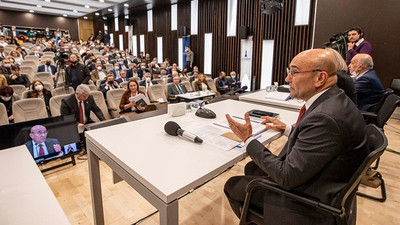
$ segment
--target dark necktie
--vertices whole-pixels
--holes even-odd
[[[84,119],[83,110],[82,101],[80,101],[79,104],[79,114],[80,112],[79,116],[80,114],[79,123],[84,124]]]
[[[295,126],[297,126],[303,116],[306,111],[306,109],[305,105],[303,105],[300,111],[297,121]]]
[[[177,88],[180,94],[183,94],[183,92],[178,83]]]
[[[42,144],[38,144],[39,148],[39,157],[43,157],[44,155],[44,150]]]

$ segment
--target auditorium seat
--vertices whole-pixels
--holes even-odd
[[[28,93],[32,91],[30,90],[25,90],[21,95],[21,99],[27,99],[28,97]]]
[[[182,83],[183,82],[188,81],[190,80],[186,77],[184,76],[180,78],[180,82]]]
[[[195,84],[197,80],[193,80],[191,83],[191,86],[194,91],[195,89]]]
[[[124,89],[128,89],[127,88],[128,81],[123,81],[125,82],[121,82],[119,85]]]
[[[207,83],[210,89],[214,91],[215,92],[217,92],[216,83],[215,85],[215,80],[214,80],[211,78],[207,78]]]
[[[119,106],[122,96],[125,91],[126,90],[122,89],[118,88],[120,89],[114,89],[107,91],[106,96],[108,105],[112,118],[118,118],[119,116],[120,109]]]
[[[12,87],[13,90],[15,95],[17,95],[20,99],[22,98],[22,94],[26,89],[27,88],[23,85],[17,84],[13,85],[8,85],[11,87]]]
[[[64,90],[66,89],[63,87],[58,87],[56,88],[52,90],[51,89],[52,96],[55,96],[63,94],[73,94],[75,92],[73,88],[71,87],[70,86],[68,90]]]
[[[103,93],[100,91],[93,91],[89,93],[92,95],[96,104],[101,110],[106,120],[107,120],[111,119],[111,117],[108,110],[107,105],[106,105]],[[95,120],[96,122],[100,121],[97,117],[92,111],[90,114],[91,119],[92,118],[96,118]]]
[[[140,77],[133,77],[129,79],[132,80],[132,79],[137,81],[139,84],[140,80]]]
[[[168,87],[173,84],[175,83],[168,83],[164,85],[163,84],[165,94],[168,99]]]
[[[37,65],[35,61],[29,60],[26,60],[22,61],[22,62],[20,66],[31,66],[34,70],[36,73],[37,69]]]
[[[106,72],[110,71],[110,70],[114,69],[114,65],[112,64],[104,64]]]
[[[40,62],[39,57],[38,57],[34,55],[27,55],[24,57],[24,61],[27,61],[25,60],[30,61],[35,61],[37,66],[38,65],[39,65]]]
[[[89,84],[88,86],[91,92],[93,91],[97,91],[99,89],[93,84]]]
[[[33,82],[36,71],[33,66],[20,66],[20,73],[22,74],[26,74],[27,76],[31,83],[32,82]]]
[[[0,126],[3,125],[9,124],[7,113],[6,109],[4,104],[0,104]]]
[[[54,84],[54,81],[52,77],[52,74],[49,72],[36,72],[35,79],[35,80],[37,79],[43,82],[43,83],[47,83],[51,85],[53,88]]]
[[[59,116],[61,115],[60,111],[61,103],[62,99],[63,99],[69,96],[69,94],[62,94],[60,95],[54,96],[50,98],[49,105],[51,114],[54,118],[54,116]]]
[[[43,52],[43,56],[42,57],[48,56],[54,58],[55,57],[55,53],[51,51],[45,51],[47,52]]]
[[[143,86],[139,86],[139,91],[140,91],[144,92],[147,97],[148,97],[146,90],[147,89]]]
[[[158,79],[153,79],[153,81],[154,81],[161,85],[165,85],[165,80],[160,78],[156,78]]]
[[[148,92],[150,101],[153,102],[167,102],[167,99],[163,86],[158,84],[157,85],[153,85],[148,88]]]
[[[45,103],[43,99],[37,98],[31,98],[27,99],[24,99],[14,102],[12,106],[13,113],[14,117],[14,121],[15,123],[32,120],[44,118],[48,117],[48,115],[46,109]]]
[[[186,88],[188,92],[192,92],[196,89],[193,89],[189,82],[190,81],[184,81],[182,82],[181,80],[181,84],[183,84]]]

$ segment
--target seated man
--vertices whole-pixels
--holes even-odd
[[[53,138],[47,138],[47,128],[41,125],[36,125],[31,128],[31,130],[29,136],[30,136],[32,140],[27,141],[25,144],[27,147],[30,153],[35,160],[36,163],[40,162],[46,159],[50,159],[56,157],[62,156],[64,154],[63,153],[62,149],[58,140]],[[49,157],[44,157],[47,156]]]
[[[216,83],[216,87],[218,92],[222,95],[230,91],[231,88],[230,87],[228,81],[227,83],[226,74],[224,71],[221,71],[218,78],[217,79],[215,83]]]
[[[233,70],[230,74],[231,78],[229,79],[228,80],[228,84],[231,88],[232,91],[239,89],[241,87],[241,83],[239,79],[236,76],[236,72],[234,71]]]
[[[371,56],[367,54],[358,54],[353,57],[349,66],[350,71],[355,78],[355,86],[357,93],[357,103],[359,110],[366,111],[372,111],[374,107],[379,101],[383,95],[384,91],[382,84],[376,73],[373,69],[373,61]]]
[[[121,77],[120,74],[120,67],[119,63],[115,63],[114,65],[114,69],[110,70],[110,72],[112,72],[114,76],[114,79],[119,79]]]
[[[127,74],[126,70],[122,70],[121,72],[120,70],[120,78],[115,80],[118,84],[123,83],[121,82],[129,81],[129,78],[127,78]]]
[[[141,73],[139,73],[138,68],[137,66],[133,66],[132,68],[126,71],[126,76],[128,79],[129,80],[130,78],[139,77],[141,80],[143,76],[143,74]]]
[[[153,82],[151,78],[151,74],[150,72],[146,72],[145,75],[145,76],[144,80],[140,81],[139,86],[143,86],[147,89],[146,90],[147,93],[148,88],[149,87],[158,83],[154,81]]]
[[[179,75],[175,75],[173,78],[173,84],[169,85],[168,88],[167,93],[168,101],[169,99],[171,103],[175,103],[179,101],[179,100],[177,97],[177,95],[186,93],[188,92],[186,88],[183,84],[180,84],[180,79]]]
[[[50,72],[52,75],[53,79],[55,79],[55,73],[57,72],[57,68],[53,65],[51,65],[51,60],[50,58],[46,58],[45,60],[45,64],[38,67],[37,72]]]
[[[335,85],[337,81],[335,60],[331,52],[321,49],[314,49],[302,52],[295,57],[290,64],[290,69],[285,80],[290,86],[290,97],[306,101],[301,111],[295,126],[288,126],[275,118],[265,117],[263,123],[272,123],[272,125],[266,125],[266,128],[283,132],[289,136],[286,144],[278,156],[274,155],[258,141],[252,137],[252,129],[248,113],[245,116],[246,124],[241,124],[233,120],[230,116],[226,115],[232,130],[246,145],[245,149],[253,161],[247,164],[245,168],[245,176],[238,176],[230,178],[225,185],[225,192],[236,215],[240,215],[240,206],[244,201],[246,193],[246,185],[255,178],[263,178],[272,180],[284,189],[296,191],[305,195],[310,196],[326,204],[331,204],[339,194],[369,153],[365,124],[363,118],[352,101]],[[264,224],[284,225],[311,225],[316,224],[332,225],[337,224],[334,216],[271,191],[255,191],[250,204],[258,208],[264,212]],[[355,195],[349,197],[355,200]]]
[[[116,89],[120,88],[119,84],[116,80],[115,82],[113,75],[109,74],[111,75],[108,75],[105,82],[100,85],[99,90],[100,91],[103,93],[105,98],[106,98],[106,92],[112,89]]]
[[[63,99],[62,100],[60,109],[61,115],[65,116],[66,115],[75,115],[76,120],[79,126],[83,126],[85,124],[91,123],[95,122],[90,118],[90,111],[93,111],[100,121],[106,120],[102,112],[95,102],[93,98],[90,94],[90,89],[86,84],[81,84],[76,88],[76,93],[69,96]]]

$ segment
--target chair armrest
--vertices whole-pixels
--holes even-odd
[[[364,118],[377,118],[377,114],[376,114],[372,112],[360,111]]]
[[[108,109],[111,111],[118,111],[118,109],[117,108],[109,107]]]
[[[279,185],[272,181],[266,179],[260,178],[256,178],[249,183],[246,188],[246,196],[245,201],[243,207],[241,218],[241,222],[246,220],[247,213],[249,206],[252,193],[256,189],[267,190],[275,192],[286,196],[295,200],[314,207],[322,210],[331,214],[335,216],[343,216],[345,212],[344,208],[339,209],[332,206],[320,202],[314,198],[295,191],[291,191],[283,189]]]

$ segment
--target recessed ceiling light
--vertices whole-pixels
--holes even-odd
[[[86,8],[90,8],[90,6],[88,5],[83,6]]]
[[[79,12],[77,10],[73,10],[74,14],[75,13]]]
[[[67,17],[67,14],[63,14],[64,17]]]
[[[43,7],[40,5],[39,5],[35,5],[39,8]]]
[[[52,2],[49,0],[44,0],[47,2]]]
[[[113,9],[109,9],[107,10],[111,12],[112,10]]]
[[[89,18],[85,16],[82,18],[87,19]]]
[[[125,7],[129,7],[129,4],[125,3],[124,5]]]
[[[29,10],[30,13],[34,13],[36,11],[32,10]]]
[[[104,0],[99,0],[99,2],[104,2]]]
[[[97,16],[101,15],[100,14],[96,12],[95,15]]]

